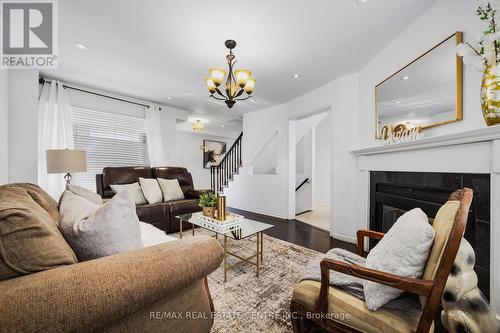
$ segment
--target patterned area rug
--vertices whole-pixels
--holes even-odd
[[[274,333],[293,332],[289,316],[289,307],[294,285],[300,280],[302,270],[310,259],[316,256],[319,252],[264,235],[264,251],[263,265],[260,270],[259,277],[255,275],[257,269],[254,265],[244,264],[233,270],[228,270],[228,281],[224,284],[223,265],[209,276],[209,285],[216,311],[216,317],[212,331],[217,333],[250,332],[265,332]],[[237,241],[230,239],[228,243],[228,250],[246,258],[256,252],[256,240],[254,236],[249,238]],[[230,263],[239,260],[230,256]],[[205,233],[197,230],[196,234]],[[219,236],[219,242],[223,243]]]

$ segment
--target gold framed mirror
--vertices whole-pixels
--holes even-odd
[[[375,89],[375,102],[376,110],[375,121],[376,139],[382,139],[381,132],[399,125],[405,125],[408,129],[415,128],[425,129],[463,120],[463,114],[462,94],[463,88],[463,71],[462,58],[456,54],[456,45],[463,41],[463,32],[456,32],[377,85]]]

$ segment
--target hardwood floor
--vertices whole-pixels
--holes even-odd
[[[322,229],[318,228],[297,220],[287,220],[268,216],[251,212],[230,208],[228,210],[244,216],[250,219],[274,225],[274,227],[266,231],[265,234],[270,236],[276,238],[292,243],[324,253],[333,248],[342,248],[354,252],[356,251],[356,246],[350,243],[337,240],[331,238],[328,232]]]

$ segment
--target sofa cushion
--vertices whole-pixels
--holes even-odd
[[[177,179],[166,179],[158,178],[157,180],[161,189],[163,196],[164,202],[166,202],[174,200],[179,200],[184,199],[184,194],[181,188]]]
[[[167,221],[169,216],[169,204],[161,202],[162,203],[150,204],[142,204],[136,206],[136,212],[140,221],[141,221],[153,224],[163,230],[167,231],[168,229]]]
[[[194,199],[185,199],[181,200],[169,201],[170,213],[170,225],[168,231],[170,233],[179,232],[180,228],[179,220],[174,217],[176,216],[201,211],[201,209],[198,204],[198,200]],[[185,222],[183,224],[183,229],[191,227],[191,223]]]
[[[364,301],[342,290],[331,287],[329,289],[329,300],[328,309],[329,317],[333,319],[338,318],[338,322],[364,332],[397,333],[408,333],[415,332],[421,315],[421,311],[400,311],[383,308],[376,311],[368,311]],[[293,292],[293,300],[301,304],[314,311],[316,309],[321,283],[316,281],[305,280],[296,285]]]
[[[0,186],[0,280],[45,270],[65,265],[73,264],[77,262],[76,256],[61,234],[58,228],[59,222],[57,203],[46,193],[37,186],[30,184],[13,184]]]
[[[110,185],[110,186],[114,193],[118,193],[123,191],[127,191],[132,197],[136,205],[137,204],[144,204],[147,202],[141,187],[138,182],[134,182],[136,183],[126,184],[120,184],[122,185],[114,184]]]
[[[152,178],[152,172],[150,167],[136,166],[138,167],[107,167],[103,169],[102,176],[103,191],[110,190],[110,184],[129,184],[134,183],[139,181],[139,177],[148,178]]]
[[[177,179],[182,190],[185,194],[188,190],[192,190],[194,189],[192,177],[186,168],[178,167],[155,167],[151,169],[154,178],[170,179]]]
[[[76,195],[69,191],[65,191],[61,200],[60,210],[61,216],[61,228],[68,242],[75,252],[80,261],[89,260],[134,250],[143,247],[138,219],[135,210],[135,203],[128,192],[120,192],[102,206],[96,205],[84,198]]]
[[[172,241],[177,240],[177,238],[168,235],[163,231],[157,228],[150,224],[142,222],[139,222],[141,231],[141,236],[144,247],[152,246]]]
[[[158,203],[163,201],[163,195],[157,180],[155,179],[149,179],[140,177],[139,180],[140,185],[146,199],[147,203],[152,204]]]
[[[78,196],[83,197],[95,204],[97,205],[101,205],[103,203],[101,198],[98,194],[91,191],[85,188],[71,184],[67,184],[67,190],[68,190]]]

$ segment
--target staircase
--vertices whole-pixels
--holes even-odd
[[[210,167],[211,181],[211,188],[214,193],[223,192],[223,189],[229,185],[229,181],[233,180],[234,175],[238,173],[239,169],[242,165],[242,141],[243,131],[235,141],[227,152],[224,157],[218,165]]]

